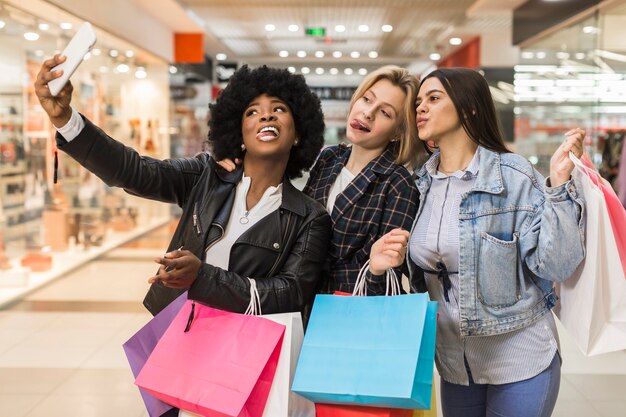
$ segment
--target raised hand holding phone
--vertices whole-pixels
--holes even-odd
[[[66,60],[52,69],[52,71],[63,70],[63,73],[61,77],[51,80],[48,84],[49,89],[52,96],[57,96],[82,61],[85,55],[92,47],[96,41],[96,36],[94,30],[89,22],[85,22],[71,40],[62,53]]]

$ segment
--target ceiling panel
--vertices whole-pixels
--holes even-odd
[[[479,0],[336,0],[178,0],[192,10],[204,23],[204,28],[210,37],[216,39],[223,47],[223,51],[208,51],[209,53],[226,52],[230,58],[243,61],[275,60],[280,50],[287,50],[290,55],[284,62],[297,61],[294,54],[299,50],[307,50],[308,56],[303,61],[315,61],[314,52],[319,49],[325,52],[325,60],[334,51],[342,51],[342,60],[349,61],[348,52],[357,51],[364,55],[373,50],[377,52],[380,61],[385,63],[397,61],[401,64],[423,59],[436,50],[444,53],[449,49],[448,38],[453,35],[475,37],[483,30],[509,28],[511,23],[510,10],[521,0],[504,0],[500,2]],[[325,27],[327,39],[306,37],[304,33],[305,27]],[[381,30],[383,24],[393,25],[392,33],[386,33]],[[287,27],[293,23],[299,26],[298,32],[290,32]],[[371,29],[367,32],[361,32],[357,27],[364,23]],[[275,25],[275,31],[267,32],[264,26],[269,23]],[[467,9],[473,6],[475,10],[471,18],[467,18]],[[335,25],[344,25],[346,30],[340,33],[335,30]],[[482,16],[481,11],[489,12],[487,16]]]

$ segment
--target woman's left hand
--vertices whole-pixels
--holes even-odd
[[[202,265],[202,261],[188,250],[178,250],[167,253],[163,258],[155,258],[155,262],[161,265],[158,274],[150,278],[148,281],[151,285],[157,281],[161,281],[163,285],[169,288],[189,288],[195,280]]]
[[[570,150],[576,157],[580,158],[583,153],[583,142],[586,134],[585,130],[578,128],[571,130],[565,134],[566,138],[552,156],[550,164],[550,183],[552,187],[556,187],[566,182],[570,179],[574,166],[569,157]]]

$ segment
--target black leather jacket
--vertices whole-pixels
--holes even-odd
[[[204,262],[189,292],[189,298],[220,309],[236,312],[244,312],[250,300],[250,285],[247,277],[256,279],[263,314],[300,311],[307,317],[319,284],[330,238],[330,218],[323,206],[296,189],[286,178],[283,183],[282,203],[278,209],[262,219],[237,239],[231,250],[229,267],[227,271]],[[236,186],[242,176],[242,169],[229,174],[220,168],[211,157],[203,153],[194,158],[159,160],[143,156],[111,138],[85,118],[85,127],[76,138],[68,142],[57,134],[58,147],[100,178],[109,186],[123,187],[128,193],[155,200],[177,204],[183,208],[183,213],[167,251],[174,250],[182,246],[204,261],[206,248],[216,230],[223,233],[232,207]],[[143,304],[154,315],[185,290],[167,288],[158,282],[150,287]],[[210,238],[209,229],[214,229]]]

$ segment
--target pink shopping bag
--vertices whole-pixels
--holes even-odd
[[[260,317],[227,312],[187,301],[162,337],[135,380],[135,384],[161,400],[187,411],[210,417],[261,417],[271,388],[282,344],[285,326]],[[187,331],[188,322],[193,307],[193,320]]]
[[[623,270],[626,277],[626,210],[622,204],[621,201],[608,181],[600,176],[587,156],[583,156],[580,161],[589,169],[583,171],[602,192],[605,200],[611,224]]]

